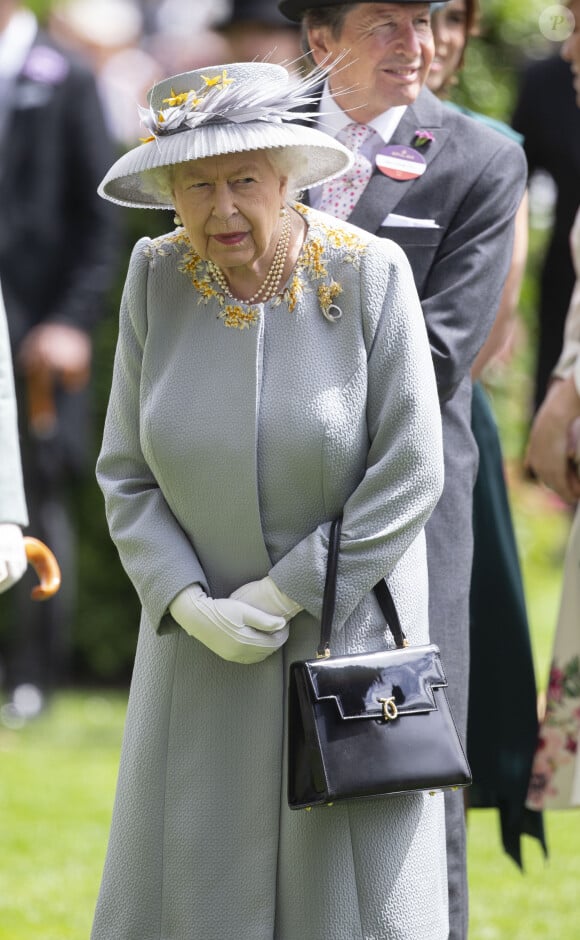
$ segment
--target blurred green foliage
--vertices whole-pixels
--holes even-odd
[[[24,0],[24,5],[32,9],[39,19],[42,22],[46,21],[51,9],[56,7],[57,3],[53,0]]]
[[[466,56],[466,66],[461,75],[454,97],[461,104],[496,118],[509,122],[517,87],[518,74],[528,60],[547,56],[557,51],[557,45],[544,38],[539,27],[539,16],[551,3],[544,0],[479,0],[482,13],[478,36],[471,39]]]

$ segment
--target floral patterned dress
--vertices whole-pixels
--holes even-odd
[[[528,806],[533,809],[556,809],[580,806],[580,761],[578,750],[580,739],[580,511],[577,510],[567,546],[561,601],[552,655],[545,716],[541,724],[528,795]],[[572,249],[578,278],[567,317],[564,346],[554,374],[564,378],[573,373],[580,394],[580,211],[571,234]]]

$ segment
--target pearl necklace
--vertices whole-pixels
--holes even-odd
[[[290,241],[291,229],[290,214],[286,211],[284,217],[281,233],[271,265],[262,284],[250,298],[241,302],[247,305],[258,302],[260,298],[264,300],[276,294],[285,268]],[[212,261],[208,261],[208,267],[213,278],[218,284],[223,292],[231,299],[238,300],[232,293],[222,270]]]

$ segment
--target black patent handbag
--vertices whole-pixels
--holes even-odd
[[[288,803],[292,810],[347,800],[467,787],[471,782],[471,772],[444,692],[447,684],[437,645],[408,646],[390,590],[384,579],[373,589],[397,647],[376,652],[332,657],[329,647],[334,613],[341,520],[337,519],[331,526],[319,649],[315,660],[293,662],[290,667],[288,713]]]

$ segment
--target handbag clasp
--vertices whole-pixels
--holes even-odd
[[[388,721],[398,717],[398,710],[393,696],[389,698],[381,698],[378,700],[382,705],[382,716],[384,721]]]

